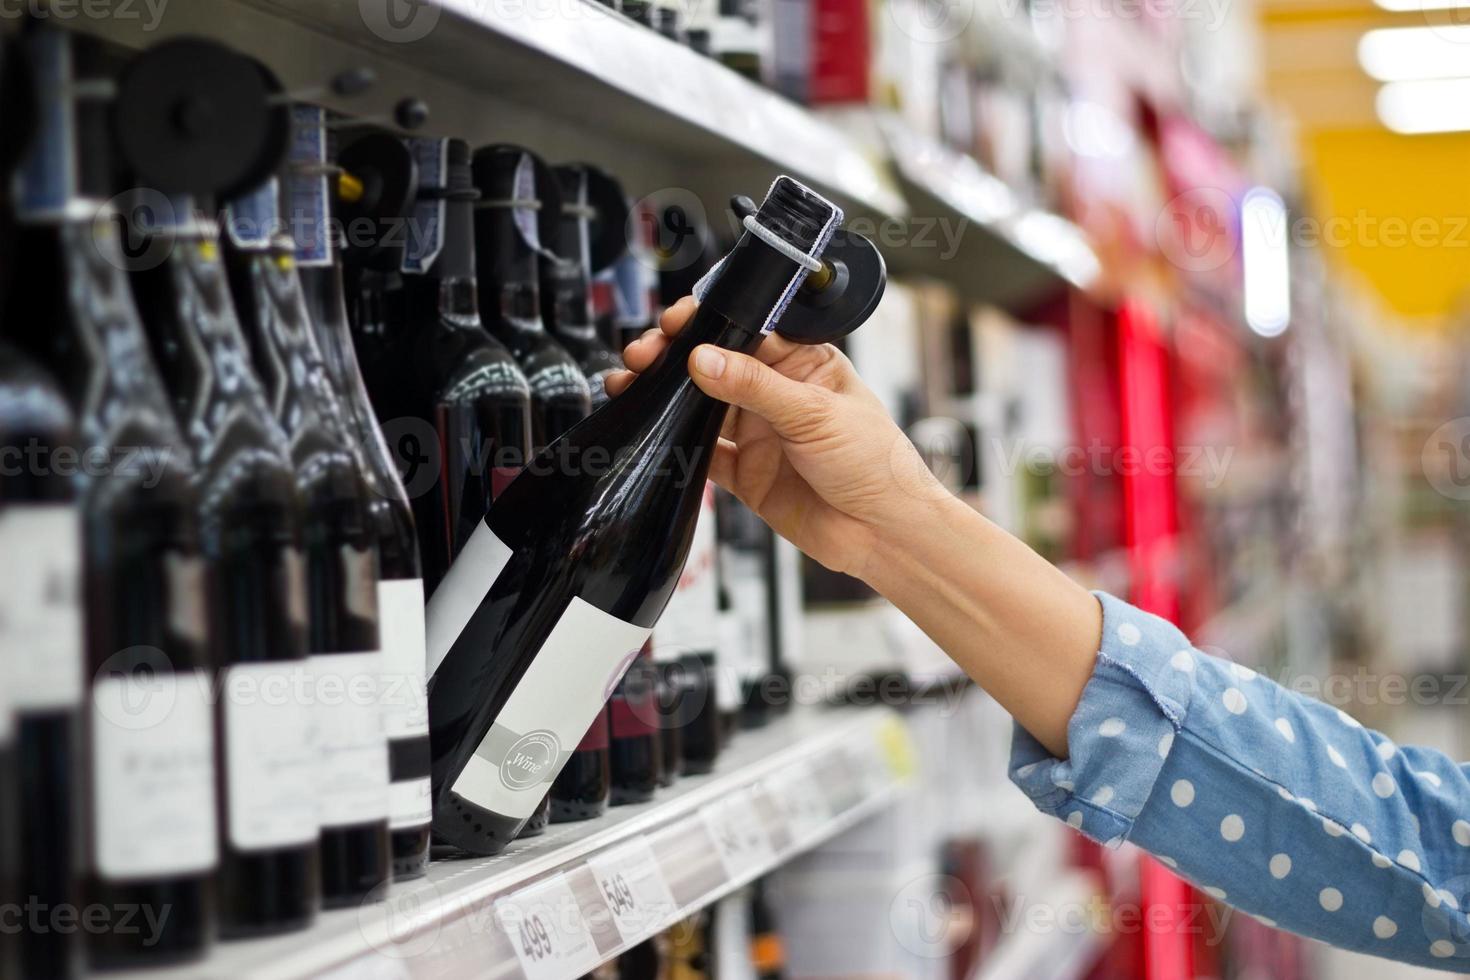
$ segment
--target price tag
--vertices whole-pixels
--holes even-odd
[[[774,852],[763,823],[753,804],[749,789],[738,792],[717,803],[702,808],[701,815],[712,837],[728,877],[732,880],[740,879],[770,864],[774,859]]]
[[[678,909],[662,871],[647,841],[640,838],[589,860],[588,865],[613,916],[615,924],[625,943],[632,946],[653,935],[676,917]]]
[[[586,974],[598,965],[600,955],[573,893],[563,874],[496,901],[496,914],[511,941],[525,977],[529,980],[561,980]]]
[[[776,798],[787,821],[793,843],[803,844],[819,833],[832,818],[832,809],[812,767],[803,763],[791,768],[771,784],[771,795]]]

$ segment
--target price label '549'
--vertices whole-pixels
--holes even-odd
[[[625,944],[632,946],[655,934],[675,917],[677,908],[664,875],[647,841],[640,838],[589,860],[588,865],[611,912],[616,926]]]

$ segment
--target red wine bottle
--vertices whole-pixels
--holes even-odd
[[[835,207],[789,178],[779,179],[753,221],[763,234],[747,233],[721,266],[691,322],[651,369],[640,376],[625,394],[560,438],[508,487],[429,604],[430,658],[439,664],[429,687],[436,835],[474,854],[496,853],[518,832],[648,636],[678,582],[690,545],[713,449],[728,408],[700,392],[687,374],[687,357],[702,342],[750,352],[775,325],[806,278],[797,254],[821,253],[841,215]],[[577,467],[557,465],[558,460],[579,460]]]
[[[380,420],[398,431],[389,446],[399,457],[419,530],[426,591],[431,597],[450,566],[470,540],[494,498],[519,473],[529,457],[531,419],[529,386],[510,352],[482,328],[475,275],[474,200],[468,145],[458,140],[414,139],[408,146],[373,135],[344,149],[341,159],[346,167],[415,167],[420,191],[410,225],[421,230],[401,248],[388,248],[383,256],[396,267],[359,269],[352,292],[357,311],[354,328],[364,354],[364,375]],[[396,156],[408,152],[407,164]]]
[[[691,775],[712,772],[726,740],[725,714],[737,708],[737,697],[718,655],[721,617],[717,570],[717,539],[712,487],[707,487],[702,497],[687,559],[675,590],[661,618],[654,648],[655,659],[666,666],[667,677],[679,694],[678,714],[669,721],[679,727],[683,771]]]
[[[355,904],[376,894],[392,877],[388,825],[388,755],[378,695],[381,667],[378,601],[379,545],[368,518],[363,469],[316,345],[294,260],[294,241],[281,233],[279,185],[273,177],[258,189],[230,202],[227,213],[226,269],[252,357],[274,415],[286,433],[302,502],[309,660],[308,674],[311,681],[323,906],[330,908]]]
[[[540,270],[543,260],[553,265],[557,258],[546,251],[540,239],[543,231],[555,232],[559,224],[560,196],[550,170],[528,151],[512,146],[492,146],[475,152],[473,167],[475,184],[480,196],[475,219],[478,284],[486,302],[485,326],[512,351],[530,386],[532,410],[532,458],[591,411],[591,391],[575,359],[547,333],[541,318]],[[609,797],[609,762],[604,728],[593,722],[563,769],[562,776],[551,785],[545,805],[550,822],[585,820],[602,814]],[[526,825],[534,833],[541,825],[538,812]]]
[[[75,416],[84,465],[77,476],[82,514],[84,644],[91,685],[86,711],[89,732],[88,805],[81,819],[90,858],[85,871],[86,902],[118,918],[130,909],[161,924],[158,933],[115,928],[87,932],[88,959],[97,967],[157,964],[201,955],[215,936],[212,879],[218,860],[212,708],[210,703],[200,549],[190,456],[173,421],[129,291],[117,230],[108,207],[110,144],[106,104],[75,101],[75,83],[100,67],[92,43],[40,28],[26,38],[38,96],[38,128],[17,176],[14,205],[18,222],[15,277],[25,288],[11,292],[5,319],[57,377]],[[14,554],[56,547],[44,539]]]
[[[197,461],[202,541],[209,567],[208,586],[212,647],[219,674],[220,706],[217,728],[221,774],[222,858],[219,880],[221,934],[228,938],[263,936],[307,927],[320,903],[318,831],[311,714],[304,699],[269,697],[267,692],[300,690],[307,675],[307,630],[300,498],[286,437],[270,408],[232,304],[215,223],[187,196],[179,195],[162,215],[132,211],[131,237],[147,252],[155,241],[169,250],[163,263],[133,272],[133,288],[176,414]]]
[[[548,330],[574,358],[590,385],[592,407],[595,411],[608,401],[605,383],[607,375],[624,368],[621,356],[599,337],[592,311],[591,276],[617,259],[625,245],[623,226],[628,213],[625,204],[610,213],[621,201],[622,189],[598,169],[578,163],[553,168],[560,187],[562,214],[552,246],[558,258],[541,262],[541,302],[543,319]]]
[[[430,840],[430,802],[423,580],[415,524],[405,488],[380,432],[357,362],[347,320],[342,270],[339,264],[341,223],[333,222],[327,163],[332,156],[325,110],[300,105],[293,110],[295,127],[288,189],[297,245],[296,258],[310,319],[328,377],[340,401],[349,435],[358,447],[369,492],[366,499],[367,516],[378,543],[380,558],[378,597],[383,664],[383,723],[389,751],[389,815],[395,879],[421,877],[427,870]]]
[[[651,800],[664,780],[663,743],[660,736],[659,672],[652,659],[651,645],[645,642],[643,650],[618,683],[610,703],[611,727],[610,759],[612,778],[610,801],[615,806],[643,803]]]

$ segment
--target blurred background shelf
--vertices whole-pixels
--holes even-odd
[[[589,943],[574,971],[535,973],[536,978],[564,975],[571,980],[891,805],[901,794],[913,771],[912,749],[904,722],[892,710],[799,709],[733,742],[713,775],[685,778],[650,804],[614,808],[597,821],[553,826],[544,836],[515,844],[501,857],[435,861],[426,880],[394,887],[388,901],[322,915],[314,929],[293,936],[223,946],[204,964],[150,974],[170,978],[286,978],[321,976],[520,978],[526,976],[510,933],[517,911],[546,901],[558,940],[578,934]],[[610,896],[628,884],[619,917],[612,913]]]

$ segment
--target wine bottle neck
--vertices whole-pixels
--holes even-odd
[[[515,212],[512,208],[489,206],[478,209],[475,220],[475,243],[480,285],[490,299],[488,310],[493,319],[491,326],[521,331],[539,331],[543,329],[540,304],[540,257],[525,241],[515,223]]]

